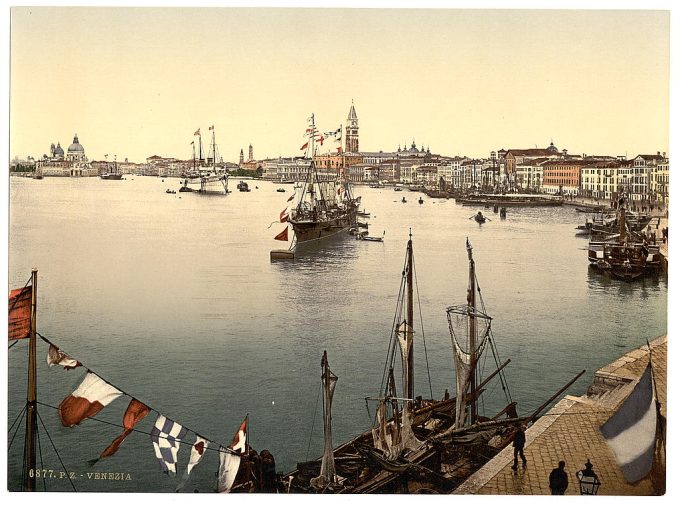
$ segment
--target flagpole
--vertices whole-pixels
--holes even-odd
[[[36,360],[36,344],[37,288],[37,269],[33,269],[31,277],[31,309],[28,366],[27,407],[26,429],[25,438],[24,472],[25,480],[24,487],[26,491],[33,492],[36,488],[35,472],[36,462],[36,449],[37,421],[36,417],[37,405],[37,383]]]

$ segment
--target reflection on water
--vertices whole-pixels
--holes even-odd
[[[279,471],[289,470],[299,461],[318,456],[322,450],[320,411],[313,423],[319,386],[319,362],[324,349],[339,380],[333,403],[334,442],[339,443],[367,429],[371,422],[363,399],[379,389],[410,228],[413,233],[418,288],[434,396],[453,391],[455,377],[445,307],[465,302],[467,286],[466,237],[472,243],[480,285],[502,359],[513,358],[505,373],[521,414],[532,409],[583,367],[589,371],[571,390],[580,394],[590,382],[595,369],[666,330],[667,279],[663,276],[630,283],[606,279],[588,269],[584,239],[572,235],[580,216],[570,208],[509,209],[506,221],[486,209],[492,220],[480,226],[469,218],[478,209],[458,205],[452,200],[417,199],[420,194],[408,193],[408,203],[396,201],[394,190],[361,188],[362,207],[369,211],[371,235],[385,234],[384,243],[360,242],[345,234],[298,252],[295,261],[269,262],[269,251],[286,247],[272,238],[281,230],[266,227],[276,221],[289,193],[277,193],[273,184],[259,181],[257,190],[217,197],[164,193],[171,181],[139,176],[118,182],[89,179],[10,179],[10,286],[23,286],[33,266],[39,268],[39,330],[87,366],[156,409],[219,442],[228,443],[246,412],[250,414],[252,446],[273,451]],[[133,472],[132,482],[78,484],[79,490],[173,491],[176,481],[161,474],[147,435],[133,433],[106,464],[106,470]],[[91,472],[86,462],[99,454],[120,430],[88,421],[73,429],[62,429],[55,411],[44,407],[41,413],[69,467]],[[39,362],[39,399],[55,406],[77,385],[82,373],[47,368]],[[10,349],[8,422],[13,421],[25,401],[25,343]],[[213,454],[195,468],[189,489],[213,490],[217,458]],[[415,341],[415,392],[430,394],[419,324]],[[128,401],[120,398],[100,413],[101,418],[119,424]],[[9,456],[10,488],[20,482],[21,449],[15,446]],[[485,401],[487,413],[505,402],[489,391]],[[189,458],[187,446],[179,449],[181,471]],[[151,415],[139,425],[146,432],[153,423]],[[54,465],[57,458],[44,449],[46,463]],[[69,485],[51,484],[52,489],[69,491]],[[47,354],[41,343],[38,355]]]

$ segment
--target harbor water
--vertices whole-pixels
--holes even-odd
[[[588,267],[585,238],[575,236],[575,226],[586,218],[570,207],[509,209],[505,221],[490,209],[482,210],[492,220],[480,225],[470,218],[479,210],[414,192],[356,187],[373,236],[385,234],[384,243],[357,241],[347,234],[304,251],[294,261],[270,262],[269,251],[289,246],[273,239],[285,226],[277,221],[294,187],[252,180],[249,193],[239,193],[232,179],[230,195],[166,194],[166,188],[179,189],[179,180],[127,175],[121,182],[89,178],[10,179],[9,280],[11,288],[24,286],[34,268],[38,269],[38,331],[97,374],[157,411],[217,443],[228,445],[245,415],[249,415],[249,442],[256,450],[270,449],[281,473],[323,453],[320,389],[320,358],[326,349],[332,371],[339,377],[333,404],[333,442],[337,445],[368,429],[373,419],[364,398],[378,396],[410,229],[413,237],[417,291],[415,351],[415,393],[438,397],[455,392],[455,375],[445,307],[465,303],[468,273],[466,237],[473,246],[478,280],[501,360],[513,359],[504,372],[520,414],[528,414],[583,368],[588,371],[569,391],[578,395],[586,389],[595,370],[630,349],[666,332],[667,280],[664,274],[632,283],[611,280]],[[55,407],[80,383],[85,371],[46,367],[47,344],[38,342],[38,412],[60,454],[62,465],[39,421],[42,469],[74,471],[78,491],[173,492],[179,479],[162,474],[148,434],[158,414],[151,411],[113,456],[88,466],[122,430],[91,419],[73,428],[62,428]],[[9,350],[8,426],[25,406],[27,341],[21,341]],[[211,492],[215,488],[218,454],[210,449],[193,472],[185,491]],[[20,428],[9,454],[8,489],[20,491],[23,432]],[[506,404],[496,380],[488,385],[481,411],[493,415]],[[101,411],[96,418],[119,425],[130,397],[120,397]],[[68,479],[46,478],[46,490],[73,490]],[[180,446],[178,476],[185,470],[190,446]],[[92,472],[123,473],[123,479],[93,479]]]

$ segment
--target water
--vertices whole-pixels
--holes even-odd
[[[327,349],[331,368],[339,378],[333,406],[334,442],[338,444],[367,429],[370,423],[364,398],[378,393],[400,282],[409,227],[413,232],[416,272],[434,396],[454,391],[454,371],[445,307],[466,302],[467,276],[466,236],[473,245],[479,282],[502,360],[513,359],[505,371],[520,413],[527,414],[583,368],[589,370],[569,391],[578,395],[586,389],[596,369],[666,331],[667,279],[663,276],[632,283],[614,282],[588,270],[585,239],[574,236],[574,226],[585,218],[570,208],[509,209],[506,221],[486,210],[493,220],[481,226],[469,218],[478,210],[426,197],[424,205],[417,204],[418,193],[359,187],[363,207],[370,211],[371,235],[386,233],[384,243],[358,242],[347,236],[306,253],[293,262],[270,263],[269,250],[288,246],[272,239],[284,226],[275,222],[291,193],[275,193],[276,184],[252,181],[252,192],[217,196],[165,193],[166,187],[178,188],[177,180],[128,176],[126,181],[48,178],[40,181],[12,177],[10,185],[10,286],[22,287],[34,266],[39,269],[38,330],[89,368],[163,414],[223,444],[228,444],[245,414],[249,413],[251,445],[274,453],[279,471],[289,471],[300,461],[320,455],[323,445],[319,390],[321,354]],[[73,429],[62,428],[55,409],[41,405],[40,414],[68,470],[76,471],[76,489],[83,491],[173,491],[178,480],[162,475],[148,435],[132,433],[114,456],[91,467],[87,465],[118,435],[121,429],[90,420]],[[46,344],[38,343],[38,400],[55,407],[78,384],[85,371],[67,371],[45,365]],[[9,425],[24,407],[27,340],[9,350]],[[212,491],[218,455],[210,451],[194,470],[188,490]],[[416,392],[430,396],[419,321],[416,326]],[[20,489],[21,430],[9,454],[9,489]],[[119,425],[130,398],[120,397],[97,416]],[[63,470],[44,432],[40,434],[44,469]],[[87,480],[88,471],[130,473],[130,481]],[[504,406],[504,398],[488,392],[483,409],[489,414]],[[47,490],[71,490],[67,479],[47,479]],[[180,448],[178,470],[183,473],[189,454],[189,446]],[[153,412],[136,428],[149,432],[157,415]]]

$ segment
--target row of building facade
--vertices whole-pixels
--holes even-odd
[[[641,154],[631,159],[621,156],[570,154],[566,149],[560,150],[552,142],[545,148],[496,150],[491,152],[488,158],[451,157],[432,153],[429,147],[417,147],[414,139],[409,147],[405,144],[394,151],[363,152],[359,150],[359,121],[353,101],[348,114],[345,130],[344,149],[313,156],[318,173],[329,178],[343,176],[355,183],[400,183],[406,185],[453,191],[518,191],[581,196],[607,200],[614,199],[619,192],[627,192],[634,200],[668,203],[669,185],[669,159],[665,153]],[[50,154],[35,162],[36,168],[45,176],[96,176],[108,168],[108,161],[89,161],[76,134],[65,154],[59,143],[50,146]],[[312,159],[300,157],[255,160],[250,144],[247,161],[242,150],[237,164],[222,161],[219,167],[228,171],[243,170],[276,181],[299,181],[306,177]],[[118,162],[118,168],[124,173],[169,177],[180,177],[206,161],[186,160],[154,155],[147,158],[145,163]]]

